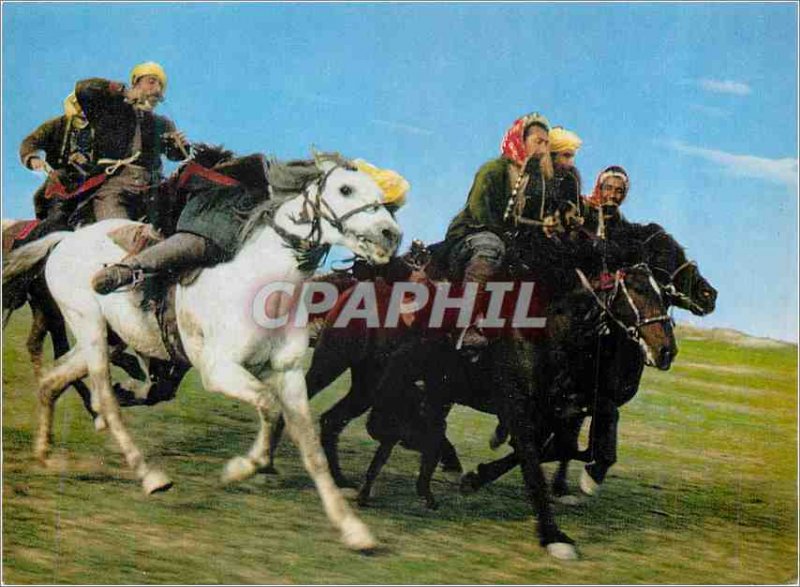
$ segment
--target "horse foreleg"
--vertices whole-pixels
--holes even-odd
[[[350,337],[337,337],[328,330],[323,330],[315,348],[311,364],[306,374],[306,386],[309,400],[325,389],[363,357],[368,343],[365,339]],[[281,438],[285,425],[284,417],[280,416],[276,421],[270,436],[270,462],[267,468],[267,472],[276,472],[274,466],[274,455]],[[335,466],[330,455],[327,455],[335,478],[340,486],[344,486],[337,477],[340,473],[337,461]]]
[[[274,402],[269,393],[269,387],[240,365],[228,360],[216,358],[214,350],[208,348],[204,354],[202,363],[199,367],[203,386],[209,392],[221,393],[226,396],[252,405],[259,414],[260,430],[247,456],[234,456],[225,465],[221,477],[222,483],[230,483],[245,480],[255,474],[259,468],[267,464],[269,457],[269,431]]]
[[[354,419],[364,414],[372,405],[370,390],[366,384],[367,375],[361,367],[351,369],[352,384],[347,394],[320,417],[321,442],[332,475],[337,485],[344,488],[356,488],[355,484],[348,480],[342,472],[338,456],[338,439],[344,428]]]
[[[601,398],[598,402],[593,415],[590,431],[590,453],[595,461],[585,466],[580,479],[580,490],[587,495],[594,495],[602,484],[609,469],[617,461],[617,438],[619,414],[619,410],[611,399]]]
[[[376,542],[366,525],[357,517],[348,505],[331,475],[312,421],[303,372],[298,362],[293,362],[282,373],[282,384],[278,388],[281,402],[289,433],[299,448],[305,467],[312,478],[319,492],[325,511],[333,525],[341,532],[343,542],[350,548],[356,550],[370,550],[376,546]]]
[[[582,424],[585,416],[581,415],[563,423],[562,428],[555,439],[556,448],[559,453],[559,463],[558,468],[552,480],[552,489],[554,496],[559,497],[567,496],[569,492],[567,481],[568,469],[570,460],[578,456],[578,441]]]
[[[44,375],[40,382],[38,397],[39,401],[38,427],[34,445],[34,454],[37,459],[43,462],[47,459],[52,441],[53,416],[55,403],[69,384],[85,376],[88,372],[87,363],[77,347],[69,352],[55,367]]]
[[[383,467],[388,460],[394,447],[397,443],[396,439],[391,441],[382,441],[376,451],[365,475],[364,481],[358,493],[357,502],[359,506],[364,507],[368,505],[374,483]]]
[[[479,464],[475,471],[472,471],[462,476],[460,484],[460,490],[462,494],[469,494],[477,491],[484,486],[493,482],[517,466],[520,462],[518,454],[514,451],[503,457],[487,463],[483,463]]]
[[[423,446],[423,450],[420,457],[420,467],[416,484],[416,491],[419,498],[422,499],[426,507],[430,509],[437,509],[438,505],[431,490],[431,480],[436,467],[441,458],[441,446],[445,439],[445,426],[437,424],[433,428],[426,433]]]
[[[440,463],[442,472],[453,482],[457,482],[460,478],[463,472],[463,467],[461,463],[456,450],[449,439],[445,436],[442,441]]]

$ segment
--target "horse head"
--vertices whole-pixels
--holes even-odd
[[[696,316],[704,316],[714,311],[717,297],[717,291],[701,273],[695,262],[688,262],[685,266],[681,266],[673,275],[671,279],[671,287],[664,289],[669,303],[689,311]]]
[[[378,265],[386,264],[397,249],[402,236],[400,227],[382,202],[383,192],[372,178],[338,155],[324,155],[316,154],[313,163],[305,162],[282,164],[273,163],[270,167],[271,188],[274,197],[281,189],[296,192],[291,197],[285,199],[276,213],[272,224],[284,232],[298,237],[303,234],[301,246],[314,247],[344,246],[356,255]],[[281,187],[295,182],[300,180],[297,191]]]
[[[665,304],[660,287],[649,268],[646,264],[638,264],[618,270],[614,273],[601,275],[600,279],[591,284],[580,270],[576,270],[584,287],[590,291],[610,322],[611,326],[622,329],[628,337],[638,343],[642,350],[647,365],[656,367],[661,370],[667,370],[678,353],[671,319],[667,313]]]
[[[652,270],[656,279],[662,287],[667,303],[689,311],[698,316],[704,316],[714,311],[718,291],[702,276],[696,263],[688,259],[682,246],[670,235],[657,225],[649,225],[656,230],[641,242],[645,260]]]

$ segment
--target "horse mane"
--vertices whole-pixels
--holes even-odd
[[[252,210],[239,236],[239,241],[242,245],[252,234],[256,229],[274,218],[275,214],[280,206],[287,201],[299,195],[312,183],[320,179],[324,173],[318,164],[323,161],[332,161],[340,166],[351,167],[352,163],[337,153],[318,153],[313,160],[291,160],[282,162],[273,157],[268,158],[268,169],[270,197]]]
[[[193,143],[193,161],[202,166],[210,169],[219,164],[233,160],[235,156],[234,152],[226,149],[221,145],[213,145],[205,143]]]
[[[686,261],[687,257],[684,247],[668,232],[661,226],[655,223],[651,223],[642,227],[641,232],[641,243],[647,241],[646,245],[652,252],[648,255],[653,261],[652,265],[657,265],[656,261],[661,262],[665,256],[669,256],[672,262],[678,265]]]

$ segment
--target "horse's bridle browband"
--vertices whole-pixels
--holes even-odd
[[[634,303],[628,291],[624,277],[624,272],[618,270],[614,275],[614,280],[613,291],[609,297],[607,302],[602,301],[585,275],[579,268],[574,268],[577,274],[583,287],[590,293],[595,301],[604,313],[616,324],[625,331],[628,336],[633,340],[638,341],[641,337],[641,328],[650,324],[662,322],[672,322],[672,318],[666,314],[659,315],[642,319],[640,312]],[[610,304],[616,297],[621,289],[629,306],[633,312],[636,320],[634,325],[629,326],[624,323],[611,311]],[[634,266],[639,268],[642,264]]]

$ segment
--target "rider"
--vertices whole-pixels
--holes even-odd
[[[579,171],[575,166],[575,157],[582,144],[580,137],[575,133],[560,126],[556,126],[549,131],[550,153],[554,168],[554,180],[557,196],[560,201],[571,203],[578,218],[584,218],[583,201],[581,195],[581,179]]]
[[[93,132],[73,93],[64,100],[64,114],[45,122],[23,140],[20,147],[20,159],[25,167],[34,171],[47,171],[47,178],[34,194],[34,206],[36,218],[41,221],[19,244],[30,242],[50,232],[68,229],[68,219],[77,206],[77,199],[64,197],[66,190],[72,192],[85,185],[93,170]]]
[[[620,231],[628,230],[632,226],[621,213],[620,208],[626,198],[630,188],[630,182],[628,174],[623,167],[616,165],[605,167],[598,175],[591,195],[585,198],[585,203],[590,209],[589,222],[601,238],[612,238],[620,235]],[[602,211],[602,218],[599,212]]]
[[[75,95],[91,126],[94,130],[95,154],[98,164],[106,166],[107,179],[93,195],[92,205],[96,221],[111,218],[134,218],[142,215],[151,191],[161,180],[162,154],[175,161],[187,158],[187,143],[183,133],[176,131],[173,121],[152,112],[163,98],[167,84],[167,77],[163,68],[153,61],[135,65],[130,74],[130,88],[122,83],[96,78],[79,81],[75,87]]]
[[[242,218],[267,196],[254,190],[249,190],[241,183],[208,169],[199,169],[195,166],[184,171],[181,181],[184,189],[193,195],[181,214],[174,234],[165,240],[126,260],[126,264],[115,264],[102,269],[93,277],[92,286],[99,294],[107,294],[125,285],[134,285],[146,274],[160,273],[166,270],[175,271],[211,265],[232,259],[240,245],[239,236],[242,226]],[[355,163],[360,170],[372,176],[384,192],[384,204],[395,209],[403,204],[409,186],[407,181],[395,172],[376,168],[363,161]]]
[[[450,223],[445,239],[448,246],[448,259],[454,278],[463,277],[463,282],[477,282],[480,293],[501,267],[505,256],[505,245],[501,235],[517,226],[525,225],[544,228],[548,220],[547,213],[554,198],[553,183],[553,168],[550,156],[549,135],[550,125],[547,119],[539,113],[531,113],[517,119],[507,131],[501,143],[501,156],[482,165],[475,176],[465,207]],[[478,349],[487,346],[488,342],[477,323],[467,328],[460,338],[461,348]]]

